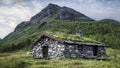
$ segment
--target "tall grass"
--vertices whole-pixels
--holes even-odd
[[[28,63],[27,63],[19,58],[15,58],[11,57],[13,58],[6,57],[8,58],[0,59],[0,67],[3,68],[25,68],[26,67]]]
[[[112,56],[114,57],[109,60],[104,61],[102,60],[89,59],[85,59],[77,58],[79,59],[67,58],[58,58],[46,60],[47,59],[36,59],[31,56],[33,55],[28,55],[27,56],[26,51],[22,51],[10,53],[6,53],[0,54],[0,68],[57,68],[55,67],[60,68],[120,68],[120,60],[119,62],[120,58],[120,50],[119,50],[108,48],[107,51],[108,56]]]

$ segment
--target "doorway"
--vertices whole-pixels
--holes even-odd
[[[48,46],[43,46],[42,48],[43,58],[48,58]]]
[[[93,55],[96,56],[97,56],[98,50],[98,46],[93,46]]]

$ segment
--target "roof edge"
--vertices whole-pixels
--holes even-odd
[[[36,42],[32,45],[36,45],[37,43],[38,42],[39,42],[41,38],[46,37],[57,41],[63,44],[64,44],[64,41],[58,39],[53,36],[54,35],[49,34],[45,33],[47,34],[43,34],[36,40],[38,41],[34,41]]]

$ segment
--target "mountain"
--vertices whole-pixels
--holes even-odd
[[[38,20],[39,19],[40,20],[44,18],[50,17],[58,13],[61,8],[60,6],[53,4],[50,3],[49,5],[40,12],[31,18],[31,21]]]
[[[78,12],[73,9],[69,8],[64,6],[65,7],[63,7],[60,9],[58,18],[62,20],[68,20],[81,21],[94,21],[94,20],[81,13]]]
[[[120,22],[117,21],[112,19],[102,19],[104,20],[99,20],[103,22],[114,23],[120,23]]]
[[[18,25],[17,26],[13,32],[12,32],[3,39],[0,42],[0,52],[7,52],[16,50],[24,48],[24,47],[29,48],[30,48],[30,44],[31,45],[37,40],[40,35],[44,33],[48,33],[52,34],[59,35],[61,39],[64,39],[69,40],[69,38],[75,38],[76,40],[76,36],[75,35],[78,30],[82,31],[84,36],[84,40],[96,41],[107,44],[108,45],[113,48],[120,48],[119,43],[120,45],[120,33],[119,35],[120,29],[120,24],[116,23],[106,23],[99,21],[94,21],[94,20],[79,12],[75,10],[68,7],[61,7],[57,5],[53,4],[50,4],[40,12],[34,16],[32,17],[30,21],[25,21],[21,23]],[[64,37],[66,38],[63,38]]]
[[[38,25],[42,24],[40,21],[44,19],[52,18],[58,20],[63,20],[78,21],[94,21],[94,20],[79,12],[74,10],[74,9],[69,8],[64,6],[65,7],[61,7],[55,4],[50,3],[50,4],[37,14],[36,15],[32,17],[30,21],[20,23],[15,29],[15,31],[18,31],[31,24],[32,25],[36,23],[38,23]]]
[[[74,10],[74,9],[69,8],[65,6],[63,7],[57,6],[59,5],[51,4],[51,2],[48,6],[39,13],[31,18],[31,21],[38,20],[39,19],[40,20],[44,18],[48,18],[56,15],[56,17],[54,18],[62,20],[67,20],[80,21],[94,21],[94,20],[79,12]]]

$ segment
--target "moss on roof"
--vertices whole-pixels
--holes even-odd
[[[80,38],[75,34],[67,34],[60,32],[50,32],[46,31],[42,33],[46,33],[52,35],[56,38],[60,40],[69,41],[83,42],[96,43],[102,43],[100,42],[95,40],[88,37],[82,36],[84,37]]]

